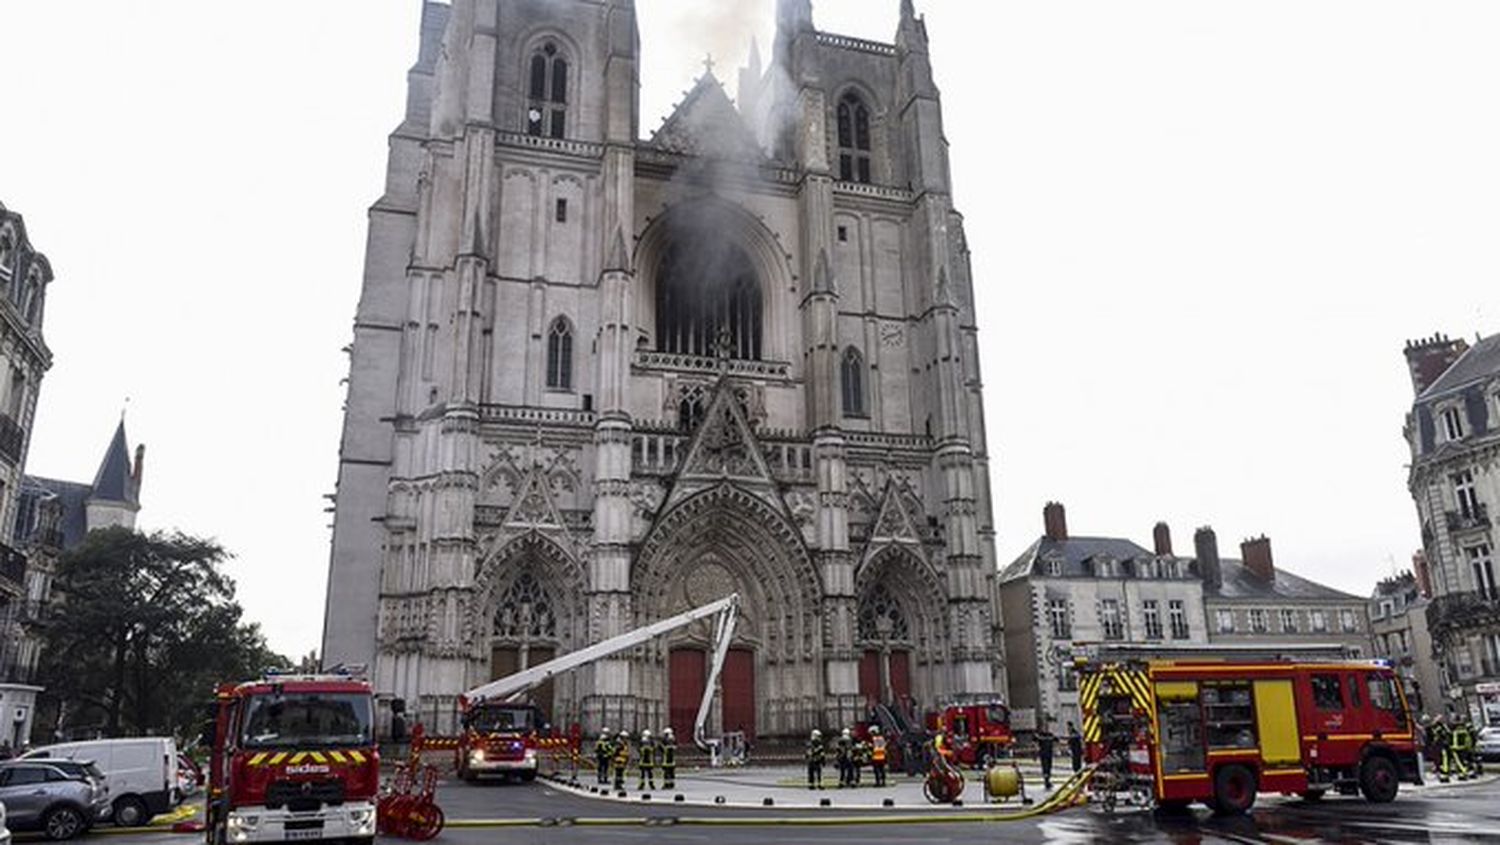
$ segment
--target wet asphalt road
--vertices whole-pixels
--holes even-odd
[[[586,824],[483,828],[449,828],[435,842],[456,845],[499,843],[510,845],[665,843],[713,843],[717,845],[747,845],[751,843],[933,843],[1180,843],[1184,845],[1203,843],[1439,843],[1500,842],[1500,782],[1452,787],[1403,795],[1390,805],[1371,805],[1358,798],[1327,798],[1316,804],[1264,796],[1248,818],[1217,819],[1203,809],[1171,818],[1133,811],[1110,815],[1085,807],[1022,821],[818,825],[798,824],[803,819],[831,820],[846,815],[880,818],[880,811],[722,809],[610,803],[579,797],[543,782],[526,786],[445,784],[438,797],[449,818],[618,819],[625,823],[600,826]],[[201,841],[198,836],[166,833],[89,837],[98,842],[137,845],[181,845]],[[748,826],[733,824],[737,819],[768,823]],[[908,811],[883,811],[904,816]]]

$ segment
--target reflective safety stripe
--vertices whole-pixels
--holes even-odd
[[[321,752],[315,751],[308,752],[315,763],[327,763],[327,758]]]
[[[334,762],[342,764],[348,762],[341,752],[337,751],[330,751],[329,756]]]
[[[288,756],[288,752],[276,752],[267,763],[270,765],[277,765],[283,762]]]
[[[349,757],[356,763],[360,764],[364,763],[366,759],[364,753],[354,750],[348,752]]]
[[[298,764],[308,756],[309,752],[300,751],[293,754],[288,762],[292,765]]]
[[[268,752],[260,752],[251,757],[248,762],[248,765],[253,766],[259,766],[263,760],[270,756]]]

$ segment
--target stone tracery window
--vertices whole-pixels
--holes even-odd
[[[863,357],[857,349],[851,346],[845,352],[841,361],[841,379],[843,412],[845,416],[862,417],[866,415],[864,383],[864,364]]]
[[[657,351],[705,356],[721,356],[745,360],[761,360],[762,304],[759,284],[749,256],[739,247],[714,238],[709,231],[685,236],[668,248],[662,262],[656,289],[656,341]]]
[[[533,136],[547,136],[560,139],[564,137],[566,125],[566,108],[569,65],[554,42],[547,41],[532,55],[528,68],[528,94],[526,120],[526,132]]]
[[[4,229],[0,229],[0,277],[9,277],[14,267],[16,250],[15,249],[15,237],[14,230],[7,225]]]
[[[871,183],[871,138],[869,109],[857,94],[850,92],[841,98],[837,107],[837,133],[839,161],[839,177],[841,181]]]
[[[502,596],[495,616],[493,634],[498,637],[514,639],[556,638],[559,630],[550,595],[537,580],[533,569],[528,567],[521,571]]]
[[[573,331],[566,318],[558,317],[552,324],[548,335],[546,361],[546,387],[553,389],[570,391],[573,387]]]
[[[903,608],[885,584],[881,583],[869,591],[859,602],[857,626],[859,636],[862,640],[873,641],[884,639],[891,641],[909,641],[910,630]]]

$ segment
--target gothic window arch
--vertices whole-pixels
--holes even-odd
[[[656,343],[658,351],[711,357],[721,356],[745,360],[760,360],[763,311],[760,286],[750,258],[740,247],[725,242],[693,237],[675,242],[666,250],[660,266],[656,290]]]
[[[837,108],[837,129],[839,172],[841,181],[871,183],[871,112],[859,94],[848,92],[840,99]]]
[[[867,415],[865,400],[864,377],[865,366],[863,357],[857,349],[852,346],[846,349],[841,361],[841,384],[844,416],[862,417]]]
[[[910,630],[904,608],[884,583],[879,583],[862,597],[858,608],[857,627],[859,638],[867,642],[885,641],[890,642],[907,642],[911,639]]]
[[[548,389],[565,390],[573,390],[573,329],[565,317],[558,317],[552,324],[547,336],[546,373],[546,385]]]
[[[542,640],[553,641],[558,638],[558,622],[549,591],[543,589],[532,567],[528,566],[520,572],[501,597],[493,622],[493,635],[504,640]]]
[[[527,65],[527,101],[525,118],[526,132],[532,136],[562,138],[566,133],[569,62],[555,41],[546,40],[532,53]]]

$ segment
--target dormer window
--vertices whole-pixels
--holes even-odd
[[[839,177],[842,182],[871,183],[871,138],[869,109],[855,93],[848,93],[840,101],[837,108],[837,127],[839,162]]]
[[[1453,405],[1448,407],[1441,412],[1441,421],[1446,441],[1455,441],[1463,438],[1464,434],[1463,422],[1459,405]]]
[[[566,129],[566,109],[569,67],[566,59],[561,56],[555,42],[545,42],[532,56],[529,65],[528,99],[526,117],[526,130],[529,135],[540,137],[564,138]]]
[[[11,228],[7,227],[0,231],[0,278],[9,277],[13,270],[15,259],[15,235]]]

